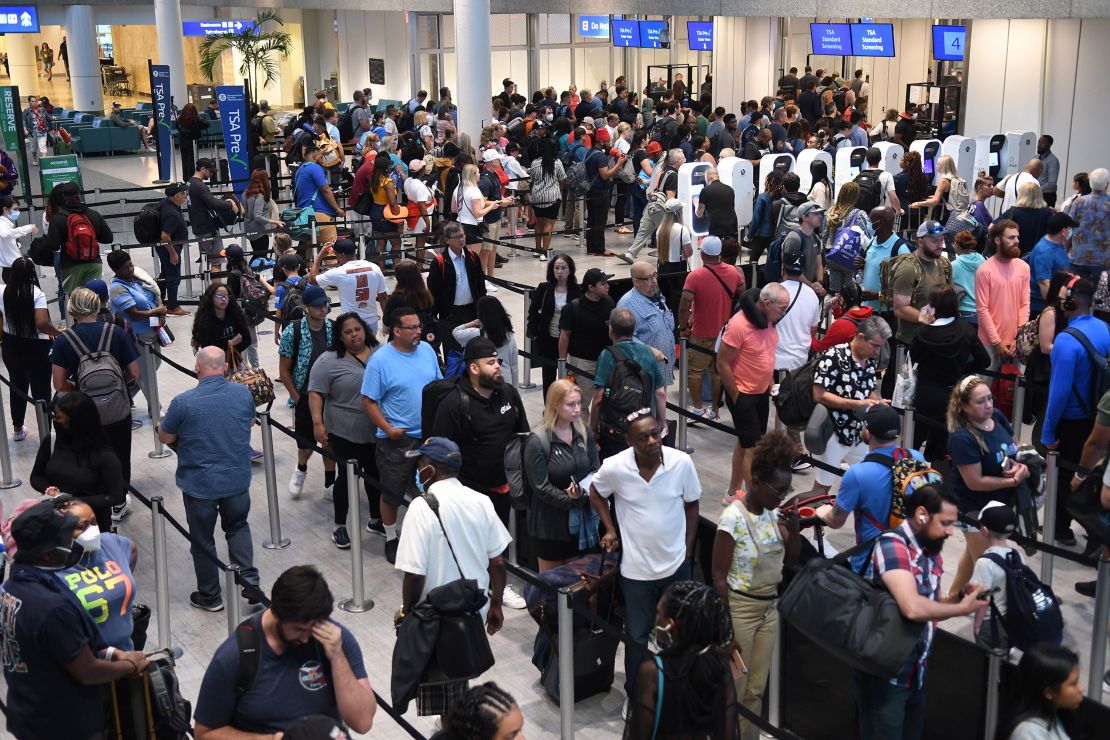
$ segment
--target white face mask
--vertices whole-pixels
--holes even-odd
[[[553,121],[554,117],[555,116],[551,113],[547,113],[545,116],[545,121],[549,123]]]
[[[98,526],[93,524],[76,537],[76,543],[80,545],[85,552],[94,552],[100,549],[101,543],[101,532]]]

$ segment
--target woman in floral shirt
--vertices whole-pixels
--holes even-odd
[[[736,698],[742,705],[758,713],[761,707],[772,653],[778,630],[777,593],[784,563],[793,563],[797,558],[800,546],[797,515],[777,511],[783,499],[791,493],[791,466],[800,451],[783,431],[777,430],[764,435],[752,450],[751,481],[745,497],[734,499],[722,514],[714,542],[712,562],[714,586],[718,594],[729,604],[735,639],[749,671],[736,680]],[[759,738],[759,729],[741,719],[741,739],[752,740]]]

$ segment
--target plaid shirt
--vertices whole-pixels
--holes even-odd
[[[881,535],[872,555],[870,575],[877,578],[887,571],[898,570],[909,571],[915,579],[919,595],[936,600],[940,598],[941,575],[943,570],[941,555],[930,555],[923,550],[907,520],[894,532],[888,532]],[[891,685],[921,689],[924,685],[926,667],[936,628],[935,621],[927,621],[923,627],[921,639],[899,674],[890,680]]]
[[[659,350],[664,354],[666,361],[659,363],[665,386],[670,385],[674,378],[673,374],[675,362],[675,339],[674,334],[675,324],[674,315],[661,294],[657,295],[655,300],[647,297],[637,290],[633,289],[623,295],[617,303],[617,307],[630,309],[636,320],[634,338],[647,345]]]

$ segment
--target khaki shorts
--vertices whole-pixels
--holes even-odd
[[[318,231],[317,240],[318,244],[322,246],[334,243],[337,238],[337,230],[335,226],[327,225],[335,220],[335,217],[327,214],[317,213],[316,218],[318,225]]]
[[[708,371],[715,380],[719,377],[716,360],[716,355],[713,350],[716,342],[716,337],[709,339],[698,338],[691,336],[688,341],[689,354],[687,360],[688,374],[694,376]],[[692,349],[696,346],[700,349]]]
[[[500,238],[501,225],[499,220],[498,222],[486,224],[486,232],[484,236],[486,239],[497,240]],[[490,251],[496,249],[499,245],[491,242],[483,241],[481,245],[481,251]]]

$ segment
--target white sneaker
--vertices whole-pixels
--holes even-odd
[[[499,288],[495,285],[486,280],[485,285],[486,291],[489,293],[499,292]]]
[[[621,716],[622,720],[627,721],[629,712],[629,698],[626,696],[622,706],[621,712]]]
[[[516,609],[526,609],[526,600],[510,586],[506,585],[503,591],[503,605],[509,608]]]
[[[329,502],[333,501],[334,484],[325,487],[323,493],[323,500]]]
[[[131,494],[127,493],[123,504],[112,507],[111,519],[114,524],[120,523],[131,511]]]
[[[307,471],[302,471],[295,467],[288,484],[288,489],[294,500],[299,499],[303,491],[303,487],[307,476]]]

